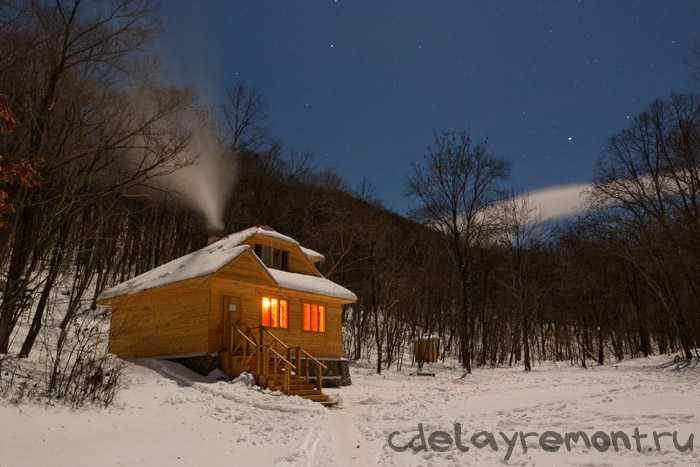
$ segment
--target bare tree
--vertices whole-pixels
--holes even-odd
[[[597,170],[593,198],[596,206],[607,213],[607,222],[617,230],[626,232],[624,247],[617,249],[640,273],[677,329],[686,357],[691,358],[699,330],[693,317],[700,304],[699,264],[700,254],[697,240],[700,236],[700,130],[700,101],[694,96],[673,95],[669,100],[657,100],[635,119],[632,125],[611,139],[608,149]]]
[[[434,229],[448,236],[454,266],[459,277],[462,320],[460,328],[463,365],[467,373],[471,373],[472,321],[473,296],[472,291],[474,250],[489,234],[493,226],[488,218],[483,215],[484,211],[495,199],[498,180],[506,179],[508,172],[507,162],[490,154],[486,142],[474,143],[468,133],[446,132],[436,136],[433,144],[421,163],[414,165],[413,172],[408,181],[408,193],[417,199],[420,205],[412,214]]]
[[[530,341],[531,337],[533,316],[541,303],[543,292],[540,286],[543,271],[538,266],[542,239],[540,234],[541,228],[536,210],[527,194],[519,195],[512,193],[510,197],[499,204],[496,209],[499,220],[499,242],[507,253],[506,257],[508,261],[505,275],[500,280],[504,288],[511,296],[514,309],[514,315],[520,318],[520,328],[521,344],[523,351],[523,362],[525,371],[531,371]]]
[[[241,81],[236,81],[228,91],[222,109],[228,142],[233,149],[254,151],[259,150],[265,142],[266,137],[267,111],[265,98],[258,91]]]
[[[0,77],[0,92],[7,92],[20,125],[3,147],[11,155],[13,164],[30,164],[39,168],[39,174],[45,182],[39,189],[20,184],[9,185],[7,190],[15,209],[8,228],[0,233],[0,249],[3,253],[1,266],[6,274],[0,306],[0,352],[7,352],[10,338],[18,317],[31,306],[36,289],[48,280],[49,285],[56,279],[52,273],[45,275],[51,267],[62,268],[69,255],[50,256],[56,241],[67,236],[65,223],[69,224],[87,207],[114,197],[155,175],[177,152],[179,145],[156,126],[182,104],[176,99],[163,99],[149,112],[136,112],[132,106],[126,105],[125,89],[131,74],[158,26],[152,1],[144,0],[120,0],[93,4],[77,1],[51,4],[26,2],[19,26],[9,28],[9,36],[0,38],[0,51],[19,43],[27,43],[25,54],[13,61]],[[125,163],[129,154],[136,154],[136,162],[129,168]]]

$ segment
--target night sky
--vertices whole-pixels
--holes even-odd
[[[700,39],[700,1],[677,1],[440,1],[216,1],[169,0],[162,2],[164,33],[159,45],[165,62],[177,82],[194,85],[208,103],[216,103],[232,80],[241,79],[256,87],[269,101],[270,133],[289,149],[314,152],[318,166],[331,167],[356,187],[364,177],[373,185],[377,196],[390,208],[405,213],[411,201],[404,196],[406,176],[412,162],[420,159],[436,130],[467,129],[477,138],[488,138],[495,153],[512,161],[511,185],[522,191],[591,180],[593,166],[607,140],[654,98],[695,89],[686,62],[690,59],[693,42]]]

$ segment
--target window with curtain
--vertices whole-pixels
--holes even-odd
[[[326,332],[326,308],[324,305],[311,303],[303,303],[303,327],[304,331],[315,332]]]
[[[288,329],[288,304],[287,300],[279,299],[275,297],[263,296],[261,299],[261,325],[265,327],[273,328]]]

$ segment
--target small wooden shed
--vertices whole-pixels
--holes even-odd
[[[436,363],[439,357],[439,337],[430,336],[416,339],[414,343],[414,359],[421,364],[424,363]]]

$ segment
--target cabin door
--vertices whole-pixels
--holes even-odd
[[[224,331],[223,335],[224,339],[223,346],[224,350],[232,351],[237,343],[238,339],[234,328],[240,327],[241,311],[240,300],[238,297],[224,296],[223,301],[223,315]]]

